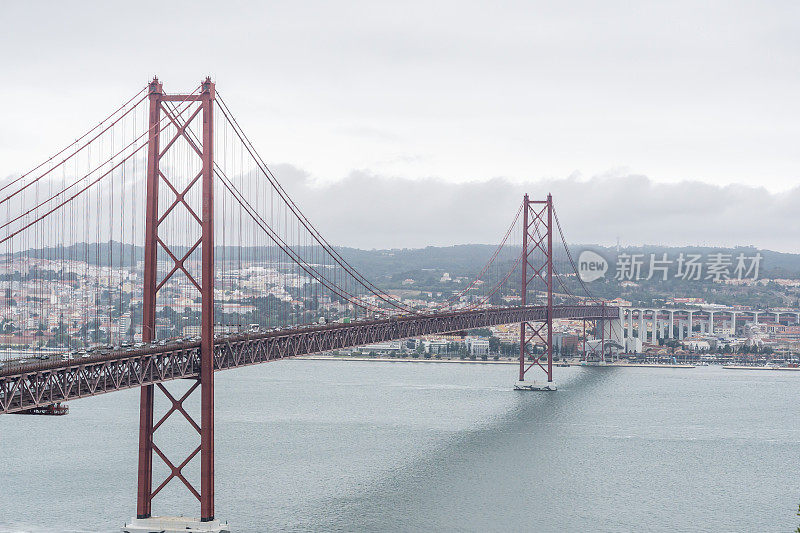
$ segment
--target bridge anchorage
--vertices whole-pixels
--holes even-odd
[[[140,388],[136,517],[124,526],[122,532],[229,532],[229,527],[215,516],[214,377],[216,371],[351,347],[505,325],[519,325],[519,374],[515,390],[553,392],[554,320],[593,322],[602,342],[618,328],[619,310],[593,298],[578,276],[550,194],[543,200],[524,199],[499,246],[474,280],[441,304],[401,300],[370,283],[321,235],[277,181],[208,77],[191,93],[167,94],[157,78],[89,132],[31,171],[0,186],[0,205],[8,217],[0,222],[0,272],[10,279],[0,304],[2,327],[19,332],[20,341],[47,337],[50,349],[40,360],[4,361],[0,371],[0,413],[64,414],[66,401],[127,389]],[[153,500],[171,486],[184,487],[200,504],[198,519],[153,516]],[[191,444],[185,454],[175,454],[175,441]],[[189,439],[175,430],[174,423],[188,424]],[[80,299],[77,308],[64,308],[64,302]],[[138,154],[147,154],[143,165],[137,166]],[[144,245],[139,258],[134,244]]]

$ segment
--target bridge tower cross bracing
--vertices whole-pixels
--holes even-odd
[[[553,213],[552,195],[548,193],[547,200],[531,200],[527,193],[523,200],[523,208],[521,302],[523,306],[528,305],[528,291],[541,281],[546,290],[546,320],[538,323],[522,322],[520,326],[519,379],[515,388],[521,390],[555,390],[553,379],[553,249],[552,241]],[[536,366],[545,373],[546,382],[542,383],[525,379],[529,371]],[[536,353],[531,349],[535,340],[541,341],[546,348],[543,354]]]
[[[129,531],[139,531],[136,527],[152,528],[152,500],[171,480],[179,479],[200,502],[200,522],[214,522],[214,358],[213,353],[214,331],[214,157],[213,153],[215,85],[208,77],[202,82],[199,90],[189,94],[165,94],[157,77],[149,85],[149,129],[147,162],[142,341],[147,344],[156,340],[156,302],[159,289],[172,277],[182,277],[197,289],[201,302],[199,364],[199,376],[183,395],[174,397],[161,382],[141,386],[138,466],[137,519]],[[182,462],[172,462],[156,444],[153,434],[169,417],[179,412],[199,434],[200,444]],[[159,231],[162,223],[176,207],[182,206],[192,215],[200,236],[190,241],[183,255]],[[170,174],[177,171],[159,163],[170,150],[175,150],[178,139],[183,139],[199,158],[199,172],[181,178]],[[200,491],[183,475],[182,470],[198,453],[200,457]],[[153,452],[164,461],[171,473],[154,489],[153,484]],[[200,396],[200,424],[196,422],[183,406],[183,402],[198,389]],[[154,423],[154,402],[157,387],[172,405],[160,420]],[[200,255],[201,276],[196,280],[185,263],[193,256]],[[159,250],[168,257],[169,270],[159,280]],[[200,205],[190,205],[190,190],[200,187]],[[159,193],[169,193],[169,202],[162,202],[167,208],[159,212]],[[170,134],[169,142],[161,146],[162,133]],[[194,121],[202,122],[201,126],[191,126]]]

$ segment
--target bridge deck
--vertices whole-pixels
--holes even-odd
[[[105,353],[77,360],[41,362],[3,369],[0,373],[0,414],[16,412],[61,402],[169,380],[198,377],[200,367],[199,343],[175,343],[140,350]],[[216,340],[214,350],[214,370],[221,370],[321,352],[387,341],[512,323],[545,321],[547,311],[545,306],[526,306],[452,312],[320,326],[266,333],[234,335]],[[590,306],[555,306],[553,319],[619,319],[619,310],[614,307]]]

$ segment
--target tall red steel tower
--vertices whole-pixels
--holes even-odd
[[[530,200],[527,193],[523,201],[523,226],[521,292],[521,305],[528,305],[528,291],[541,281],[547,290],[546,321],[537,323],[525,322],[520,323],[520,341],[519,380],[514,388],[521,390],[555,391],[557,386],[553,383],[553,273],[552,228],[553,216],[552,195],[548,193],[547,200]],[[526,374],[534,367],[540,368],[546,375],[546,382],[525,381]],[[545,344],[545,354],[536,354],[531,350],[532,342],[538,339]],[[541,361],[546,356],[546,365]]]
[[[157,294],[169,279],[182,276],[197,289],[201,300],[199,376],[183,395],[176,399],[162,383],[141,386],[138,468],[137,519],[125,531],[143,531],[158,527],[168,530],[175,529],[176,523],[161,524],[158,518],[152,518],[152,500],[172,480],[178,478],[200,502],[200,522],[215,522],[214,499],[214,258],[214,175],[213,118],[215,99],[215,85],[208,77],[202,82],[199,89],[191,94],[165,94],[159,81],[156,77],[149,85],[149,130],[146,184],[146,204],[142,341],[146,344],[155,340]],[[153,436],[166,420],[179,412],[199,434],[199,445],[180,463],[172,462],[156,443]],[[179,205],[187,209],[195,231],[199,228],[199,237],[188,245],[186,252],[182,254],[160,232],[164,221]],[[199,159],[199,171],[181,180],[175,175],[178,171],[160,163],[180,139],[184,140]],[[191,484],[182,471],[199,452],[200,458],[200,490]],[[199,425],[184,407],[183,402],[198,389],[200,394],[201,415]],[[154,451],[170,470],[168,476],[154,488],[153,481],[153,457]],[[157,387],[172,405],[163,416],[154,423],[154,399]],[[198,280],[190,271],[186,262],[198,251],[201,261],[201,275]],[[190,191],[200,186],[201,206],[190,205]],[[159,280],[158,263],[171,265]],[[179,527],[191,532],[191,518]],[[164,208],[159,212],[159,194],[168,195],[161,204]],[[167,142],[161,147],[162,133]],[[223,528],[208,531],[227,531]]]

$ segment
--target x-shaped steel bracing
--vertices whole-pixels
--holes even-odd
[[[202,169],[190,179],[185,187],[179,189],[158,166],[156,170],[159,182],[165,184],[176,197],[156,220],[155,229],[155,240],[164,251],[173,263],[171,269],[156,285],[155,294],[180,271],[200,293],[203,287],[186,267],[186,262],[202,243],[202,220],[187,200],[187,195],[203,176]],[[201,436],[201,427],[184,408],[183,403],[201,384],[198,378],[179,399],[175,398],[161,382],[157,383],[158,388],[171,403],[171,407],[166,412],[152,428],[151,441],[152,449],[171,471],[166,477],[152,492],[150,498],[154,498],[170,481],[177,477],[197,499],[201,501],[201,494],[183,474],[183,470],[201,450],[202,446],[198,445],[182,462],[176,465],[167,456],[153,441],[154,434],[174,413],[180,413],[197,432]],[[176,254],[164,241],[158,232],[162,224],[178,205],[182,205],[201,229],[201,235],[180,258]],[[198,105],[184,122],[180,116],[184,111],[173,113],[163,100],[159,106],[175,128],[175,133],[156,157],[159,162],[175,145],[179,139],[183,137],[202,162],[203,152],[189,134],[189,127],[196,117],[201,116],[202,105]]]

